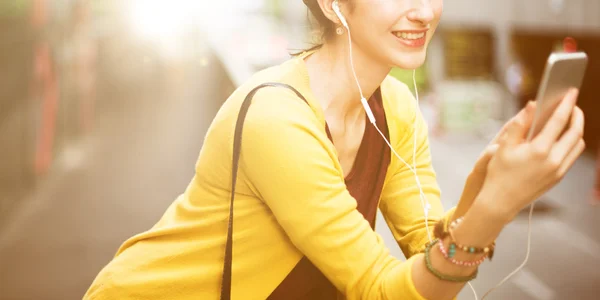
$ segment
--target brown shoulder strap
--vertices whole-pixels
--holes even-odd
[[[283,87],[291,90],[301,99],[308,104],[307,100],[294,88],[291,86],[286,84],[272,82],[274,83],[264,83],[251,90],[242,103],[236,124],[234,136],[233,152],[232,175],[231,196],[230,200],[229,217],[227,237],[221,289],[220,300],[229,300],[231,297],[232,271],[232,247],[233,213],[237,174],[241,149],[242,135],[244,123],[249,107],[254,96],[258,90],[267,87]]]

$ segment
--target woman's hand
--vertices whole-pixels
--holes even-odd
[[[583,139],[584,118],[582,110],[575,106],[578,94],[578,90],[572,90],[565,97],[541,132],[530,141],[526,141],[527,135],[533,119],[533,115],[527,114],[522,118],[510,123],[504,134],[500,137],[498,150],[489,162],[483,186],[477,201],[482,201],[493,211],[510,220],[521,210],[530,204],[560,181],[583,151],[585,147]],[[568,131],[564,131],[570,121]]]
[[[521,111],[507,122],[501,129],[495,137],[484,150],[476,162],[471,172],[467,178],[460,200],[452,217],[452,221],[465,215],[471,206],[480,192],[486,177],[488,165],[490,161],[497,151],[499,146],[500,139],[506,134],[509,127],[516,122],[525,123],[534,116],[536,106],[536,102],[529,102]]]

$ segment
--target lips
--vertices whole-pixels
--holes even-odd
[[[424,46],[426,42],[427,35],[427,31],[419,30],[421,31],[396,31],[392,32],[392,33],[400,43],[407,47],[415,48],[419,48]]]

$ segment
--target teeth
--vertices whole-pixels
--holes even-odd
[[[408,39],[412,40],[421,38],[425,36],[425,33],[414,33],[398,32],[393,33],[399,38]]]

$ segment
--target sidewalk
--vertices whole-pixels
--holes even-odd
[[[562,182],[539,200],[535,206],[546,209],[534,214],[532,224],[532,245],[531,256],[525,268],[492,294],[488,299],[532,299],[539,300],[562,299],[595,299],[600,292],[600,272],[597,268],[600,264],[600,234],[597,230],[600,226],[600,208],[588,205],[588,198],[592,190],[595,176],[595,166],[593,157],[585,155],[580,159]],[[433,162],[441,189],[444,206],[448,208],[456,204],[462,191],[462,184],[475,161],[486,144],[485,140],[473,140],[469,143],[441,138],[431,140]],[[525,257],[527,243],[528,209],[509,224],[498,239],[498,250],[493,262],[485,264],[478,279],[472,282],[480,296],[500,281],[520,264]],[[466,287],[458,299],[473,299],[472,292]],[[554,276],[559,273],[564,275]]]
[[[187,185],[194,171],[193,167],[207,129],[222,101],[224,93],[216,82],[225,81],[226,73],[211,56],[205,66],[179,86],[166,89],[161,93],[140,94],[140,100],[131,99],[103,121],[94,138],[84,145],[78,160],[70,160],[70,171],[45,182],[11,217],[10,224],[0,231],[0,289],[3,299],[28,299],[59,300],[80,298],[102,266],[107,263],[123,240],[152,226],[164,210]],[[553,208],[549,213],[534,215],[532,255],[526,269],[491,295],[488,299],[542,300],[561,299],[593,300],[600,294],[600,231],[599,209],[588,206],[586,197],[592,188],[595,174],[594,159],[584,156],[559,186],[543,198]],[[430,143],[445,208],[451,208],[459,198],[465,178],[486,142],[478,139],[454,139],[432,137]],[[520,217],[507,227],[498,240],[498,249],[494,262],[485,264],[478,279],[473,283],[480,296],[520,264],[525,255],[527,227],[526,218]],[[398,247],[382,221],[377,229],[394,255],[402,257]],[[474,299],[468,287],[460,295],[459,300]]]
[[[51,300],[80,299],[97,273],[112,257],[120,244],[127,238],[152,226],[176,196],[184,190],[193,174],[195,162],[207,128],[223,100],[221,88],[211,80],[218,82],[225,75],[212,58],[203,70],[190,76],[182,86],[165,89],[163,93],[138,93],[139,98],[123,99],[121,105],[99,124],[93,137],[77,149],[79,160],[72,155],[62,161],[64,172],[54,174],[11,211],[10,218],[0,230],[0,299]]]

